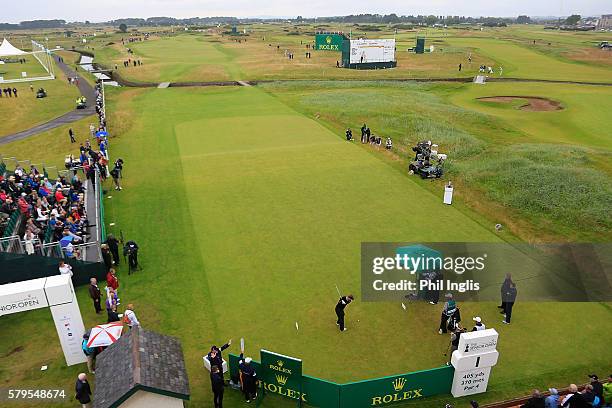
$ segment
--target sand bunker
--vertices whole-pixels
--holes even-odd
[[[489,102],[508,103],[518,100],[527,102],[519,107],[519,109],[529,111],[554,111],[563,109],[560,102],[540,97],[514,96],[496,96],[492,97],[486,97],[478,98],[478,100]]]

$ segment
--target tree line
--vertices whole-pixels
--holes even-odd
[[[51,28],[60,28],[66,26],[66,21],[61,19],[57,19],[53,20],[39,20],[23,21],[17,24],[5,23],[0,23],[0,30],[7,30],[28,29]]]

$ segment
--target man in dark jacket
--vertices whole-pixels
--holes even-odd
[[[344,319],[345,315],[344,309],[347,305],[351,303],[354,299],[353,295],[349,294],[348,296],[341,296],[338,301],[335,307],[335,312],[337,316],[337,323],[336,323],[339,327],[340,331],[346,331]]]
[[[101,246],[100,246],[102,258],[106,268],[106,272],[108,273],[112,267],[113,266],[112,257],[109,248],[110,247],[106,244],[101,244]]]
[[[80,373],[76,382],[75,389],[76,394],[75,398],[81,403],[83,408],[87,408],[91,406],[91,396],[92,392],[85,373]]]
[[[95,278],[90,278],[89,294],[93,301],[95,310],[98,314],[102,312],[101,305],[101,292],[97,285],[97,279]]]
[[[110,251],[112,255],[114,264],[118,266],[120,262],[119,253],[119,242],[112,234],[108,234],[107,238],[105,243],[107,244]]]
[[[505,319],[501,322],[505,324],[510,324],[511,320],[513,306],[515,302],[517,294],[516,283],[512,282],[509,287],[506,291],[503,296],[503,300],[505,304],[505,310],[504,308],[505,315]]]
[[[511,275],[512,274],[508,273],[505,278],[500,290],[501,300],[501,305],[497,307],[500,309],[500,313],[505,313],[505,308],[504,295],[508,290],[513,282],[512,283]]]
[[[602,406],[604,406],[605,400],[604,402],[603,389],[603,385],[599,380],[597,375],[595,374],[591,374],[588,376],[590,379],[590,384],[593,388],[593,394],[598,397],[599,397]]]
[[[252,399],[256,401],[257,395],[257,384],[257,374],[254,368],[251,364],[251,357],[244,358],[243,354],[241,352],[239,362],[240,374],[240,378],[242,386],[243,393],[244,393],[246,402],[249,403]]]
[[[521,405],[521,408],[545,408],[545,404],[544,397],[542,396],[540,391],[536,389],[537,390],[534,390],[531,397],[525,404]]]
[[[219,369],[216,365],[212,367],[210,376],[212,389],[214,396],[214,400],[213,400],[215,408],[222,408],[223,397],[224,391],[224,380],[222,375]]]
[[[222,351],[228,348],[231,344],[232,340],[230,340],[220,348],[215,345],[212,346],[207,356],[210,363],[212,369],[213,366],[217,366],[222,377],[223,375],[223,364]]]

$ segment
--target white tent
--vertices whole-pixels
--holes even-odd
[[[9,56],[21,55],[28,54],[28,53],[21,50],[15,47],[14,47],[5,37],[0,45],[0,57]]]

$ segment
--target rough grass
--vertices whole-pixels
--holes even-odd
[[[538,219],[561,220],[564,227],[575,230],[584,230],[605,235],[610,233],[612,222],[610,211],[612,207],[612,183],[609,176],[595,169],[590,167],[589,152],[584,149],[560,146],[523,144],[501,149],[494,160],[477,160],[464,163],[460,168],[468,182],[475,182],[484,188],[492,199],[510,207],[517,209],[536,223]]]
[[[525,218],[548,236],[556,236],[558,240],[579,237],[586,239],[603,239],[610,234],[612,219],[610,215],[612,184],[607,173],[597,168],[590,156],[602,153],[597,149],[549,143],[550,135],[541,135],[546,144],[528,143],[529,138],[509,123],[478,112],[448,104],[446,96],[461,92],[463,86],[378,82],[353,84],[345,82],[321,83],[274,83],[261,86],[307,115],[317,115],[340,134],[345,126],[353,127],[358,136],[358,129],[365,121],[376,134],[392,137],[402,158],[404,168],[413,155],[410,149],[418,140],[430,140],[440,145],[439,151],[450,155],[446,165],[447,177],[481,192],[483,198],[502,205],[513,212],[512,216]],[[558,117],[550,117],[549,121],[554,124]]]

